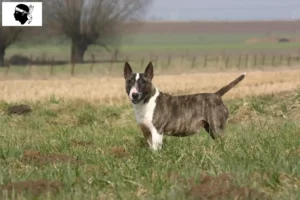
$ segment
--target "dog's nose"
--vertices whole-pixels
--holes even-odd
[[[137,100],[139,98],[139,94],[137,93],[132,93],[132,96],[133,100]]]

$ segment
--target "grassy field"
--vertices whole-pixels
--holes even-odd
[[[247,40],[248,40],[254,37],[258,39],[271,37],[263,34],[217,34],[219,33],[211,34],[198,34],[194,33],[186,34],[140,34],[129,37],[124,37],[124,50],[134,50],[138,51],[143,50],[202,50],[235,49],[239,50],[254,49],[265,49],[267,50],[281,48],[298,48],[300,43],[288,43],[282,44],[278,43],[270,44],[266,43],[262,43],[251,45],[247,44]],[[284,33],[277,33],[281,37],[295,37],[295,35]]]
[[[134,119],[133,111],[129,103],[125,102],[117,106],[109,106],[82,100],[65,100],[53,96],[47,100],[41,101],[18,101],[30,105],[33,110],[30,114],[22,116],[8,116],[5,111],[10,104],[4,101],[1,102],[0,129],[0,180],[2,200],[15,195],[22,199],[155,199],[299,199],[300,175],[299,161],[300,143],[298,139],[300,128],[299,124],[300,116],[300,93],[297,89],[289,92],[226,100],[231,113],[226,133],[226,138],[222,141],[214,141],[203,131],[198,135],[185,138],[178,138],[166,137],[162,152],[153,152],[148,148]]]
[[[237,34],[220,34],[216,33],[212,34],[190,33],[172,34],[147,34],[143,33],[125,36],[124,36],[119,47],[120,52],[123,57],[128,57],[131,59],[141,59],[142,57],[155,56],[166,57],[170,55],[176,56],[180,56],[183,54],[196,55],[207,54],[220,54],[225,51],[237,54],[240,53],[259,53],[263,52],[267,53],[298,52],[300,42],[279,43],[275,42],[270,43],[266,42],[262,42],[250,44],[246,41],[252,38],[256,38],[258,39],[271,37],[260,33],[246,34],[241,33]],[[8,58],[15,54],[19,54],[35,58],[39,57],[40,59],[43,57],[52,58],[53,55],[56,60],[68,60],[70,56],[70,41],[63,39],[61,40],[54,40],[46,43],[44,42],[39,42],[38,44],[22,43],[17,43],[11,46],[7,49],[6,56]],[[107,52],[104,49],[98,46],[90,46],[85,55],[85,59],[91,59],[91,54],[94,54],[97,60],[110,59],[112,54]],[[278,37],[299,38],[299,34],[293,35],[290,33],[277,33]]]
[[[300,170],[299,163],[300,143],[298,139],[300,131],[300,96],[299,43],[245,43],[248,39],[270,37],[260,31],[267,30],[265,25],[258,23],[258,32],[248,33],[232,33],[228,25],[222,25],[226,33],[192,33],[188,31],[178,34],[161,34],[157,32],[147,33],[149,26],[139,35],[124,37],[121,48],[121,62],[75,65],[75,76],[70,76],[71,65],[52,66],[12,66],[8,68],[0,68],[0,199],[73,199],[210,199],[300,199]],[[123,68],[125,59],[129,60],[135,71],[142,72],[149,61],[153,60],[155,68],[154,84],[161,90],[175,95],[202,92],[213,92],[232,81],[242,73],[247,72],[246,78],[223,97],[225,104],[229,107],[230,115],[224,140],[213,141],[202,129],[199,135],[183,138],[165,137],[163,149],[159,152],[152,152],[145,141],[135,121],[133,111],[124,89]],[[18,43],[9,47],[6,53],[7,58],[16,53],[41,59],[69,60],[70,44],[64,40],[55,40],[50,43],[44,42],[35,45]],[[111,59],[111,54],[98,47],[90,47],[85,56],[89,60],[94,53],[97,61]],[[9,107],[18,104],[28,104],[33,111],[24,115],[10,115],[7,111]],[[277,32],[282,37],[297,37],[298,32],[289,26],[291,33]],[[272,59],[274,53],[279,55],[293,53],[293,59],[289,62],[287,57]],[[236,55],[249,54],[250,58],[246,62],[244,57],[233,56],[228,62],[226,57],[231,53]],[[254,61],[252,52],[258,55],[269,54],[263,65],[261,56]],[[210,60],[205,64],[203,55],[211,55]],[[173,60],[167,64],[169,55]],[[209,26],[212,32],[216,26]],[[202,25],[197,28],[202,31]]]
[[[1,97],[0,110],[0,195],[5,199],[12,199],[17,196],[21,199],[220,199],[300,199],[299,139],[298,141],[300,114],[300,73],[299,69],[284,68],[268,71],[249,70],[244,81],[225,95],[224,99],[230,110],[230,115],[226,132],[226,138],[222,141],[213,141],[203,130],[197,135],[185,138],[166,137],[162,152],[152,152],[148,147],[135,121],[133,111],[124,91],[124,81],[122,77],[93,76],[63,77],[22,77],[6,78],[0,82]],[[161,75],[155,76],[154,83],[159,89],[175,94],[215,91],[238,76],[243,71],[204,73],[194,73],[189,70],[189,74]],[[30,105],[33,112],[22,116],[6,114],[9,106],[22,103]]]

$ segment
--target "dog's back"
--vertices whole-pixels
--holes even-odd
[[[200,128],[204,127],[207,132],[215,139],[217,133],[222,132],[225,128],[226,121],[229,115],[229,111],[222,101],[222,96],[231,89],[237,84],[244,79],[245,73],[236,79],[220,89],[214,93],[202,93],[186,95],[177,96],[173,96],[169,94],[160,92],[160,93],[156,100],[156,106],[154,112],[153,119],[153,123],[155,127],[159,127],[158,131],[163,132],[168,135],[177,136],[186,136],[194,134],[199,132]]]
[[[221,96],[213,93],[204,93],[189,95],[173,96],[169,94],[164,93],[160,93],[156,101],[156,107],[154,112],[153,121],[155,127],[160,127],[160,131],[168,135],[179,136],[185,136],[194,134],[198,132],[201,127],[208,128],[209,121],[218,121],[214,119],[216,118],[220,121],[226,121],[228,114],[228,110],[225,106],[222,101]]]

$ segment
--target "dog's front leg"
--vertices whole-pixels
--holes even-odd
[[[140,125],[143,132],[144,136],[146,139],[148,143],[153,150],[158,150],[162,149],[163,141],[163,135],[158,133],[157,129],[155,127],[151,121],[144,121],[144,123]]]
[[[154,126],[151,130],[152,142],[152,149],[156,151],[156,150],[160,150],[162,149],[163,141],[163,135],[158,133],[158,132]]]
[[[140,127],[143,133],[144,137],[151,148],[152,146],[152,136],[151,131],[147,128],[149,127],[144,126],[146,125],[140,124]]]

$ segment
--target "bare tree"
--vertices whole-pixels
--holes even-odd
[[[21,35],[26,29],[25,27],[11,27],[1,26],[0,29],[0,66],[4,66],[4,62],[5,52],[7,48],[8,47],[19,39]],[[0,8],[0,19],[2,22],[2,3],[1,1]],[[7,2],[9,2],[9,0],[4,1]],[[12,13],[11,13],[12,15],[14,14]]]
[[[0,29],[0,66],[4,66],[4,62],[5,52],[8,46],[9,46],[15,42],[18,38],[22,31],[22,29],[21,28],[11,27],[5,27],[1,26]]]
[[[120,35],[126,23],[139,19],[145,10],[146,7],[152,0],[51,0],[53,1],[45,0],[43,4],[46,4],[44,12],[48,13],[44,15],[44,23],[50,28],[59,31],[71,39],[71,60],[75,62],[83,62],[84,58],[84,54],[90,45],[95,44],[100,45],[110,52],[110,46],[117,42]]]

